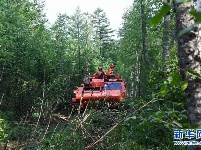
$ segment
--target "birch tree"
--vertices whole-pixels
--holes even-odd
[[[187,108],[189,119],[190,124],[192,125],[197,124],[200,128],[201,122],[201,78],[197,77],[187,76],[187,72],[189,72],[195,74],[200,74],[201,72],[201,62],[200,51],[197,40],[198,30],[195,28],[194,30],[190,30],[185,32],[183,35],[179,36],[178,41],[178,63],[180,70],[180,75],[181,73],[183,79],[188,81],[188,86],[185,92],[186,93],[187,103]],[[189,1],[191,2],[179,3],[175,3],[174,7],[176,12],[176,27],[177,33],[195,24],[195,20],[194,20],[192,15],[190,15],[190,9],[194,7],[194,5],[193,1]],[[188,148],[191,149],[200,149],[196,146],[192,146]]]

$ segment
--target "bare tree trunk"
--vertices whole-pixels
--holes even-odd
[[[138,85],[137,92],[137,98],[140,98],[141,96],[141,78],[143,80],[141,76],[142,74],[142,70],[141,72],[142,68],[142,56],[139,55],[138,58],[138,65],[137,63],[138,68],[138,72],[137,81]]]
[[[81,54],[80,50],[81,52],[80,44],[80,28],[78,24],[77,23],[78,35],[77,33],[78,43],[77,47],[78,49],[78,73],[80,78],[81,72],[81,57],[80,59],[81,55]]]
[[[197,40],[197,36],[198,32],[192,30],[187,32],[178,38],[178,53],[180,72],[182,76],[182,78],[188,81],[188,86],[185,92],[186,92],[187,100],[187,108],[190,125],[197,124],[201,127],[201,79],[199,78],[194,78],[188,77],[186,76],[186,72],[190,69],[191,69],[200,74],[201,72],[201,62],[200,51],[198,48]],[[177,32],[178,32],[193,24],[194,24],[194,20],[192,16],[188,13],[193,6],[194,8],[193,0],[189,2],[181,3],[177,3],[174,5],[176,13],[176,26]],[[191,150],[200,149],[201,147],[197,146],[189,146],[188,149],[193,149]]]
[[[197,40],[199,52],[201,52],[201,24],[199,24],[197,25],[198,29],[198,35]],[[196,8],[197,12],[201,13],[201,0],[197,0]]]
[[[167,61],[169,58],[170,40],[170,12],[167,12],[169,13],[165,15],[164,18],[164,25],[163,40],[163,51],[162,56],[163,60]],[[169,4],[169,0],[167,1]]]
[[[145,1],[141,0],[141,25],[142,39],[142,48],[144,56],[145,63],[147,60],[148,62],[148,55],[147,51],[146,36],[147,33],[146,28],[146,22],[145,17],[146,19],[145,14],[144,10],[145,12],[145,7],[144,2]]]

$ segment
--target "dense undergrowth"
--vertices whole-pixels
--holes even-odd
[[[93,149],[133,149],[143,149],[141,150],[150,149],[156,149],[160,150],[167,149],[177,149],[177,147],[173,145],[173,129],[182,128],[188,128],[186,111],[183,91],[185,88],[184,82],[181,80],[176,68],[173,67],[169,72],[158,70],[160,71],[152,71],[150,77],[148,89],[151,91],[148,99],[152,101],[148,106],[138,111],[133,115],[129,117],[109,134],[105,136],[103,140],[93,147]],[[114,126],[131,113],[147,103],[148,101],[141,99],[135,99],[129,98],[127,101],[129,109],[123,111],[107,109],[102,110],[90,109],[81,114],[69,114],[67,111],[63,114],[66,116],[52,115],[49,123],[48,121],[37,120],[39,119],[34,117],[34,121],[26,122],[16,122],[12,113],[4,113],[1,125],[1,140],[2,144],[9,140],[8,145],[17,148],[23,147],[25,149],[73,149],[83,149],[96,141]],[[14,118],[11,120],[8,118]]]
[[[173,145],[173,130],[176,129],[189,128],[187,117],[185,97],[184,91],[188,84],[182,80],[177,67],[177,59],[170,59],[166,66],[161,67],[161,69],[151,71],[149,75],[147,90],[148,91],[146,100],[141,98],[128,98],[126,102],[128,105],[127,109],[121,110],[108,109],[106,108],[99,110],[91,108],[80,114],[78,113],[71,113],[71,108],[67,102],[57,106],[48,116],[45,112],[42,116],[40,111],[37,113],[33,113],[32,116],[25,116],[20,119],[16,117],[15,113],[12,111],[1,111],[0,129],[0,141],[2,147],[8,147],[12,149],[36,149],[40,150],[47,149],[82,149],[86,148],[98,140],[103,136],[105,138],[92,146],[92,149],[104,149],[113,150],[120,149],[124,150],[131,149],[151,150],[178,149],[178,147]],[[140,107],[144,106],[149,102],[150,102],[146,107],[139,109]],[[180,146],[180,149],[186,149],[186,146]],[[131,116],[129,115],[135,111],[137,112]],[[119,125],[113,129],[112,128],[119,123]],[[112,129],[110,133],[106,134],[110,129]],[[174,52],[171,57],[175,56]],[[120,123],[123,118],[125,120]]]

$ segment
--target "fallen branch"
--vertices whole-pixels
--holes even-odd
[[[2,103],[4,96],[4,92],[3,94],[0,101],[0,105],[2,105]]]
[[[67,126],[69,122],[73,112],[73,109],[72,109],[70,114],[66,120],[66,117],[60,117],[58,118],[62,119],[66,121],[66,123],[60,133],[57,139],[56,143],[58,143],[58,139],[59,140],[61,136],[61,132],[62,134],[63,132]],[[52,136],[53,138],[53,135]],[[52,139],[52,138],[51,137],[51,139]]]
[[[101,137],[96,141],[86,147],[85,146],[85,150],[89,150],[90,149],[94,146],[100,142],[111,132],[117,127],[121,124],[128,118],[132,116],[143,108],[145,107],[152,102],[154,101],[152,100],[142,106],[138,109],[134,111],[119,122],[115,125]]]
[[[91,115],[91,110],[88,115],[87,113],[84,118],[82,119],[84,120],[81,120],[78,118],[80,122],[76,127],[72,135],[75,135],[76,130],[81,126],[83,122],[85,122],[90,115]]]

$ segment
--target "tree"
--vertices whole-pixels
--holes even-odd
[[[112,33],[115,32],[109,27],[110,25],[108,18],[107,18],[105,13],[101,8],[97,8],[92,15],[92,21],[94,25],[93,26],[95,29],[96,33],[99,38],[100,42],[101,40],[100,51],[100,55],[103,56],[109,52],[110,52],[111,48],[110,50],[110,44],[112,40],[112,35],[113,37]]]
[[[147,45],[145,44],[147,44],[146,37],[147,32],[146,27],[146,18],[145,14],[146,16],[145,11],[145,1],[141,0],[140,2],[141,14],[141,25],[142,39],[142,50],[144,55],[144,59],[147,63],[148,59]]]
[[[167,61],[169,57],[170,49],[170,16],[171,18],[170,14],[170,10],[164,17],[164,23],[163,21],[164,26],[163,39],[163,44],[162,42],[163,46],[163,51],[162,56],[165,61]],[[170,4],[170,2],[171,1],[167,0],[167,4]]]
[[[185,92],[186,92],[187,100],[187,107],[189,119],[189,121],[193,128],[194,123],[200,126],[201,124],[200,120],[201,120],[200,104],[201,98],[201,78],[197,77],[193,77],[188,75],[188,72],[201,74],[201,68],[200,66],[201,60],[199,48],[197,44],[197,29],[193,29],[195,30],[190,30],[185,32],[185,33],[178,37],[178,57],[179,61],[178,63],[182,77],[183,79],[188,81],[188,86]],[[188,27],[194,24],[195,22],[192,15],[190,13],[190,9],[194,7],[194,5],[193,1],[189,1],[191,2],[179,3],[175,3],[174,8],[176,11],[176,25],[177,33],[181,32],[182,31]]]
[[[120,36],[120,46],[118,55],[119,61],[118,63],[123,65],[122,74],[128,81],[128,89],[132,89],[133,97],[143,97],[147,98],[144,93],[146,93],[149,73],[154,69],[159,67],[160,62],[161,60],[157,58],[161,55],[162,50],[161,43],[162,36],[161,32],[161,28],[155,29],[151,29],[148,23],[150,19],[150,15],[152,15],[155,10],[150,7],[156,7],[155,3],[148,1],[135,1],[132,7],[126,11],[123,17],[124,20],[123,25],[119,32]]]
[[[2,87],[1,92],[4,96],[4,99],[2,103],[6,110],[15,111],[17,115],[21,115],[25,113],[28,108],[32,107],[33,101],[29,102],[29,98],[32,100],[38,95],[34,93],[30,94],[30,90],[34,91],[37,89],[32,89],[37,84],[34,84],[36,79],[34,75],[35,75],[37,71],[36,66],[37,62],[35,61],[41,56],[39,52],[42,48],[44,49],[46,42],[46,34],[47,32],[42,29],[44,29],[46,20],[43,16],[42,9],[43,5],[39,5],[38,3],[33,3],[26,0],[22,0],[17,2],[9,0],[10,1],[1,1],[1,12],[2,10],[1,25],[2,29],[0,42],[1,48],[5,56],[5,53],[8,57],[5,60],[3,55],[2,68],[2,76],[1,83]],[[42,36],[38,34],[40,31],[41,35],[43,30],[44,31]],[[36,48],[37,43],[41,46],[39,49],[39,46]],[[16,94],[10,94],[14,92]],[[39,66],[42,68],[44,66]]]

